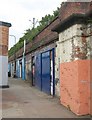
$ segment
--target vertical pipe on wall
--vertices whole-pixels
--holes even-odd
[[[23,52],[22,64],[22,80],[25,80],[25,54]]]
[[[22,79],[25,80],[25,67],[26,69],[25,64],[25,56],[26,44],[26,40],[24,40],[24,49],[22,62]]]

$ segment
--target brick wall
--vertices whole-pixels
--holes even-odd
[[[5,26],[0,26],[0,34],[1,32],[0,39],[0,55],[7,56],[8,54],[8,40],[9,28]]]
[[[58,33],[54,32],[53,32],[50,30],[54,27],[53,26],[57,25],[60,21],[57,17],[54,21],[47,26],[34,38],[32,42],[28,43],[26,46],[26,53],[32,52],[33,51],[37,49],[37,46],[39,48],[43,46],[52,43],[50,42],[54,42],[54,40],[58,39]],[[21,48],[16,54],[17,58],[22,56],[23,54],[23,50],[25,49]],[[10,61],[14,60],[14,56],[12,56],[9,58],[9,62]]]
[[[8,82],[8,43],[9,31],[9,27],[12,25],[9,23],[1,22],[0,20],[0,86],[1,88],[5,87],[3,88],[9,87]]]
[[[64,20],[73,14],[78,14],[76,13],[80,14],[84,14],[91,10],[92,10],[92,3],[90,2],[66,2],[62,4],[61,5],[59,16],[62,22]]]

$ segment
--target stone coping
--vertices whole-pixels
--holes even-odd
[[[0,26],[2,26],[11,27],[11,23],[7,23],[7,22],[0,21]]]

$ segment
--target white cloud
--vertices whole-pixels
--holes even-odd
[[[47,14],[52,14],[55,9],[56,11],[57,7],[60,7],[60,5],[63,0],[45,0],[47,1],[43,0],[0,0],[0,21],[10,22],[12,25],[12,27],[10,29],[10,34],[12,34],[16,36],[17,40],[18,41],[20,37],[22,37],[24,32],[26,32],[23,30],[29,29],[27,28],[31,27],[31,22],[28,21],[33,19],[33,17],[34,17],[39,20]],[[9,48],[10,47],[15,44],[13,39],[15,39],[13,37],[9,37],[10,39],[10,44]]]

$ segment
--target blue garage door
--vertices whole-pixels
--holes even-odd
[[[35,81],[35,86],[41,90],[41,54],[40,54],[36,56],[35,67],[35,79],[34,77]]]
[[[48,51],[49,52],[42,53],[42,91],[47,92],[45,93],[50,94],[50,52]]]
[[[16,66],[16,76],[19,77],[19,61],[17,59]]]

